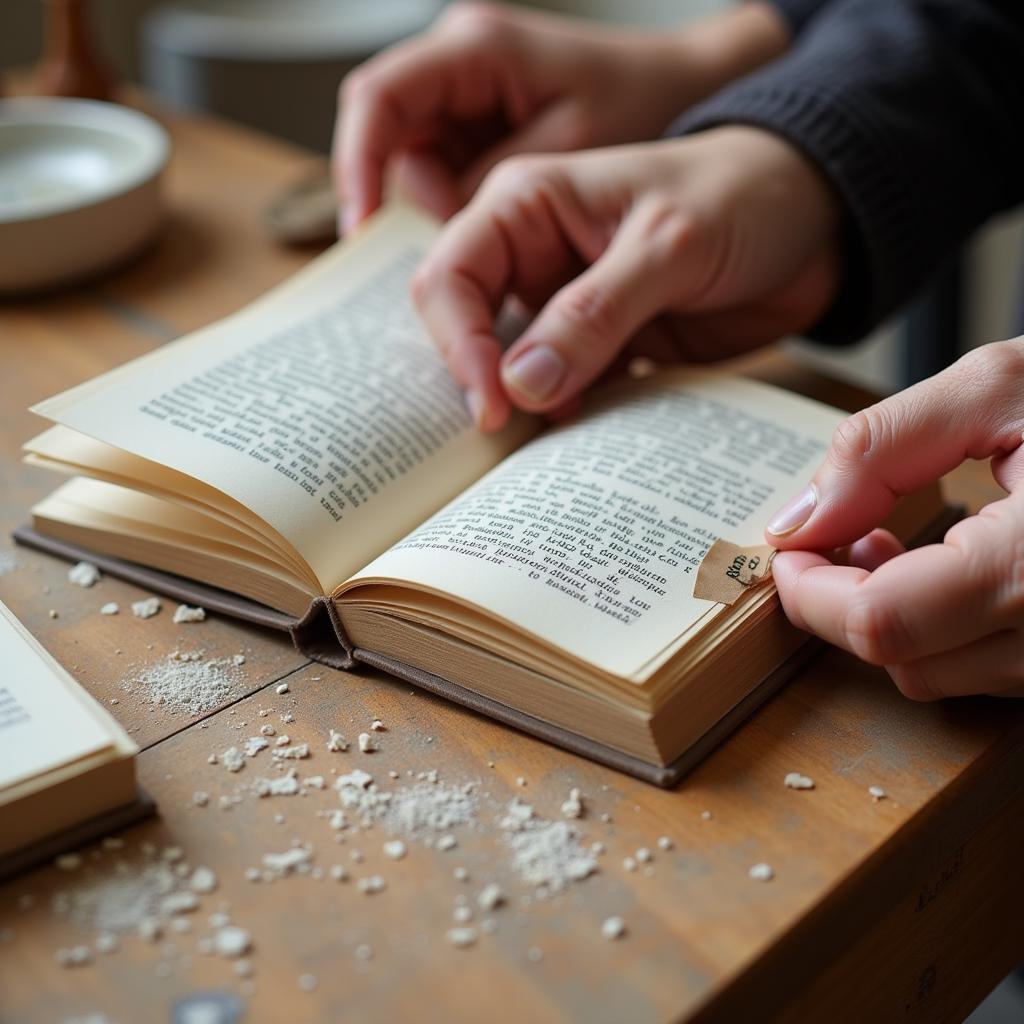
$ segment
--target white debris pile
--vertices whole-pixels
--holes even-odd
[[[183,604],[179,604],[175,610],[172,621],[176,624],[193,624],[203,622],[207,616],[205,610],[201,607],[193,607]]]
[[[525,882],[555,892],[565,889],[569,884],[586,878],[597,870],[597,862],[594,856],[580,845],[578,829],[567,821],[548,821],[537,816],[530,806],[514,798],[507,806],[498,823],[512,852],[512,865]]]
[[[175,651],[165,659],[137,670],[121,686],[126,693],[139,692],[156,707],[161,707],[175,714],[195,715],[204,713],[228,701],[234,696],[237,682],[237,670],[230,659],[204,658],[202,652],[183,652]]]
[[[97,567],[91,563],[82,561],[75,564],[68,572],[68,579],[71,583],[84,588],[90,588],[100,581],[102,575]]]
[[[148,619],[158,614],[161,608],[161,602],[159,598],[155,597],[150,597],[145,599],[133,602],[131,606],[132,612],[135,617],[142,619]]]
[[[814,780],[809,777],[796,772],[790,772],[785,775],[784,780],[784,785],[788,788],[799,790],[810,790],[815,788]]]
[[[398,789],[393,793],[383,817],[384,824],[389,830],[415,836],[436,832],[445,833],[456,827],[472,825],[475,821],[478,803],[474,792],[476,783],[470,782],[457,787],[436,782],[420,782],[411,786]]]

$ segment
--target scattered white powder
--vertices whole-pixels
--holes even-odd
[[[355,957],[361,961],[369,961],[373,956],[373,949],[368,945],[363,944],[356,947],[354,951]]]
[[[181,603],[176,609],[173,616],[173,622],[176,624],[191,624],[203,622],[206,617],[205,609],[198,607],[191,607]]]
[[[245,764],[245,759],[244,754],[235,747],[231,747],[226,750],[219,756],[219,760],[229,772],[235,773],[241,770]]]
[[[473,783],[457,786],[451,786],[435,783],[418,783],[412,786],[400,789],[394,792],[383,815],[385,826],[392,831],[400,831],[410,835],[415,835],[425,832],[447,832],[453,828],[471,824],[475,818],[477,806]]]
[[[565,802],[561,805],[561,812],[564,817],[576,819],[582,817],[584,809],[582,799],[581,792],[577,787],[570,790],[569,796]]]
[[[628,856],[623,859],[623,868],[628,872],[635,872],[637,868],[637,862],[632,856]]]
[[[364,732],[359,734],[358,739],[358,746],[360,751],[364,753],[376,752],[379,748],[379,743],[368,733]]]
[[[204,713],[226,702],[233,696],[235,685],[234,668],[228,659],[202,659],[198,656],[184,655],[176,652],[164,660],[144,668],[123,684],[124,692],[131,693],[140,688],[146,700],[175,714],[180,713],[192,716]]]
[[[649,848],[645,847],[637,848],[635,855],[635,858],[638,863],[649,863],[652,859],[652,854]]]
[[[622,937],[626,932],[626,927],[622,918],[618,916],[613,916],[604,920],[601,927],[601,932],[603,937],[608,940],[616,940]]]
[[[407,850],[405,843],[400,840],[392,840],[384,843],[382,849],[384,853],[389,859],[396,860],[400,860],[405,857]]]
[[[19,567],[18,557],[16,552],[12,550],[0,550],[0,577],[15,570]]]
[[[103,577],[96,566],[89,562],[81,561],[74,565],[68,572],[68,578],[71,583],[84,588],[89,588],[96,584]]]
[[[713,816],[711,810],[703,810],[700,816],[703,821],[711,821]]]
[[[193,794],[192,801],[195,806],[200,807],[204,807],[208,805],[209,801],[209,794],[204,791],[195,791]]]
[[[565,821],[548,822],[537,817],[529,806],[514,800],[509,803],[499,824],[506,832],[506,840],[511,848],[513,866],[525,882],[533,886],[543,886],[552,891],[560,891],[572,882],[584,879],[597,870],[597,860],[580,845],[577,828]]]
[[[451,850],[457,846],[457,840],[455,836],[451,834],[445,834],[438,839],[435,845],[436,849],[443,851]]]
[[[296,772],[293,768],[287,775],[274,778],[257,778],[253,784],[253,790],[258,797],[281,796],[292,796],[300,792],[300,786]]]
[[[235,667],[240,667],[246,663],[246,657],[241,654],[237,654],[232,657],[232,662]]]
[[[76,870],[82,866],[83,860],[80,854],[74,853],[59,855],[55,859],[55,865],[58,869],[66,871],[72,871]]]
[[[167,915],[192,912],[198,909],[199,904],[196,895],[189,891],[182,891],[167,896],[161,901],[160,910]]]
[[[317,978],[311,974],[302,974],[298,979],[298,985],[301,990],[307,992],[315,991],[318,986]]]
[[[774,871],[767,863],[759,862],[750,867],[748,873],[750,878],[754,880],[767,882],[774,878]]]
[[[879,801],[887,798],[887,794],[884,789],[876,785],[873,785],[868,787],[869,794],[875,802],[879,802]]]
[[[657,845],[660,850],[667,852],[672,850],[674,846],[672,839],[666,836],[661,836],[657,841]]]
[[[786,787],[797,790],[808,790],[816,788],[813,779],[797,772],[791,772],[786,774],[783,781]]]
[[[159,598],[155,597],[149,597],[149,598],[134,602],[131,605],[133,615],[141,619],[147,619],[157,615],[161,608],[161,602]]]
[[[329,874],[332,879],[339,882],[346,881],[349,877],[346,869],[343,865],[335,864],[329,870]]]
[[[378,893],[386,889],[386,882],[380,875],[374,875],[359,879],[356,884],[359,891],[365,894],[370,895]]]
[[[108,602],[101,606],[100,611],[101,614],[107,616],[113,616],[119,614],[119,605],[115,602]]]

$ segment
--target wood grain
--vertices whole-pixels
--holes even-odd
[[[674,791],[664,792],[573,757],[374,673],[344,675],[303,663],[283,639],[220,620],[175,629],[165,614],[147,622],[96,614],[107,599],[126,605],[139,592],[111,579],[86,592],[66,585],[66,565],[23,551],[17,568],[0,577],[0,595],[62,662],[73,669],[147,747],[138,759],[141,779],[160,807],[160,818],[129,831],[125,852],[86,851],[85,866],[74,876],[47,866],[0,889],[0,1020],[41,1023],[99,1010],[118,1021],[166,1020],[177,1000],[212,989],[237,993],[253,1021],[448,1020],[784,1022],[955,1021],[1024,953],[1024,897],[1017,867],[1021,845],[1024,715],[1018,704],[983,699],[925,706],[903,701],[883,673],[832,650],[816,661]],[[233,309],[294,269],[304,256],[276,250],[258,232],[261,203],[308,160],[301,153],[211,120],[166,117],[175,141],[170,231],[135,268],[68,296],[0,306],[0,452],[0,521],[10,529],[54,480],[16,462],[17,447],[35,429],[25,405]],[[320,811],[339,806],[332,790],[258,800],[246,787],[273,770],[266,750],[235,775],[206,760],[269,722],[314,752],[297,766],[303,776],[367,768],[389,790],[414,783],[418,773],[436,768],[443,783],[478,782],[477,828],[458,831],[458,848],[444,853],[414,840],[402,862],[383,857],[381,826],[338,843]],[[174,952],[133,937],[91,967],[64,971],[52,961],[57,948],[91,940],[95,934],[53,914],[52,895],[111,875],[118,859],[142,859],[142,842],[181,845],[190,864],[208,864],[221,878],[186,934],[168,937]],[[495,821],[500,806],[516,795],[553,820],[572,786],[585,793],[584,839],[606,844],[597,875],[543,901],[517,876]],[[247,659],[237,701],[194,723],[154,712],[118,689],[125,667],[187,643],[220,657],[243,649]],[[244,870],[296,840],[311,844],[320,869],[341,862],[353,876],[381,873],[389,887],[377,896],[313,875],[253,884]],[[457,894],[473,897],[486,881],[498,881],[510,903],[493,913],[498,929],[467,950],[444,941]],[[252,981],[237,979],[226,960],[196,953],[209,914],[224,906],[254,937]],[[984,465],[971,464],[950,477],[950,495],[976,506],[998,495]],[[332,726],[352,739],[378,716],[388,725],[377,753],[329,753],[324,742]],[[763,368],[835,402],[844,392],[776,357],[758,357]],[[651,873],[625,871],[622,860],[644,845],[654,851]],[[614,943],[600,937],[601,921],[623,915],[629,934]],[[812,792],[788,791],[781,778],[794,770],[816,779]],[[757,860],[771,864],[776,878],[759,884],[746,873]],[[315,992],[298,989],[303,972],[317,976]],[[240,793],[241,803],[222,811],[217,800]],[[353,951],[364,942],[375,951],[365,963]],[[212,795],[202,809],[191,800],[197,789]],[[872,801],[869,785],[883,786],[889,797]],[[274,683],[287,674],[289,694],[277,695]],[[456,865],[469,869],[469,883],[452,878]],[[660,835],[673,839],[672,851],[657,850]]]

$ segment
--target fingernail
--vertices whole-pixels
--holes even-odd
[[[805,524],[810,518],[816,507],[818,497],[816,487],[812,483],[777,511],[767,524],[767,531],[774,536],[786,536],[794,532]]]
[[[474,423],[477,428],[481,428],[486,410],[484,396],[478,391],[474,390],[470,390],[465,393],[464,399],[469,412]]]
[[[566,362],[558,352],[546,345],[536,345],[519,356],[503,369],[503,378],[508,386],[532,401],[543,401],[554,393],[564,378],[568,368]]]

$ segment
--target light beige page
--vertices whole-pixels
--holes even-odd
[[[91,699],[75,693],[77,686],[24,629],[5,606],[0,602],[0,661],[3,667],[0,683],[0,791],[52,769],[115,748],[111,733],[121,733],[99,708],[91,709],[84,704]]]
[[[758,382],[682,369],[615,389],[582,419],[531,442],[360,573],[354,582],[396,580],[448,594],[490,612],[593,666],[638,683],[649,677],[683,635],[722,607],[691,596],[696,570],[709,545],[721,535],[740,544],[762,543],[763,527],[771,511],[804,483],[824,454],[840,412]]]
[[[410,276],[437,232],[436,223],[404,206],[383,213],[351,241],[335,247],[286,283],[234,316],[37,406],[34,411],[90,437],[192,476],[245,505],[281,534],[308,563],[327,592],[500,461],[536,429],[532,421],[520,417],[500,436],[483,437],[473,427],[461,396],[415,314],[407,294]]]

